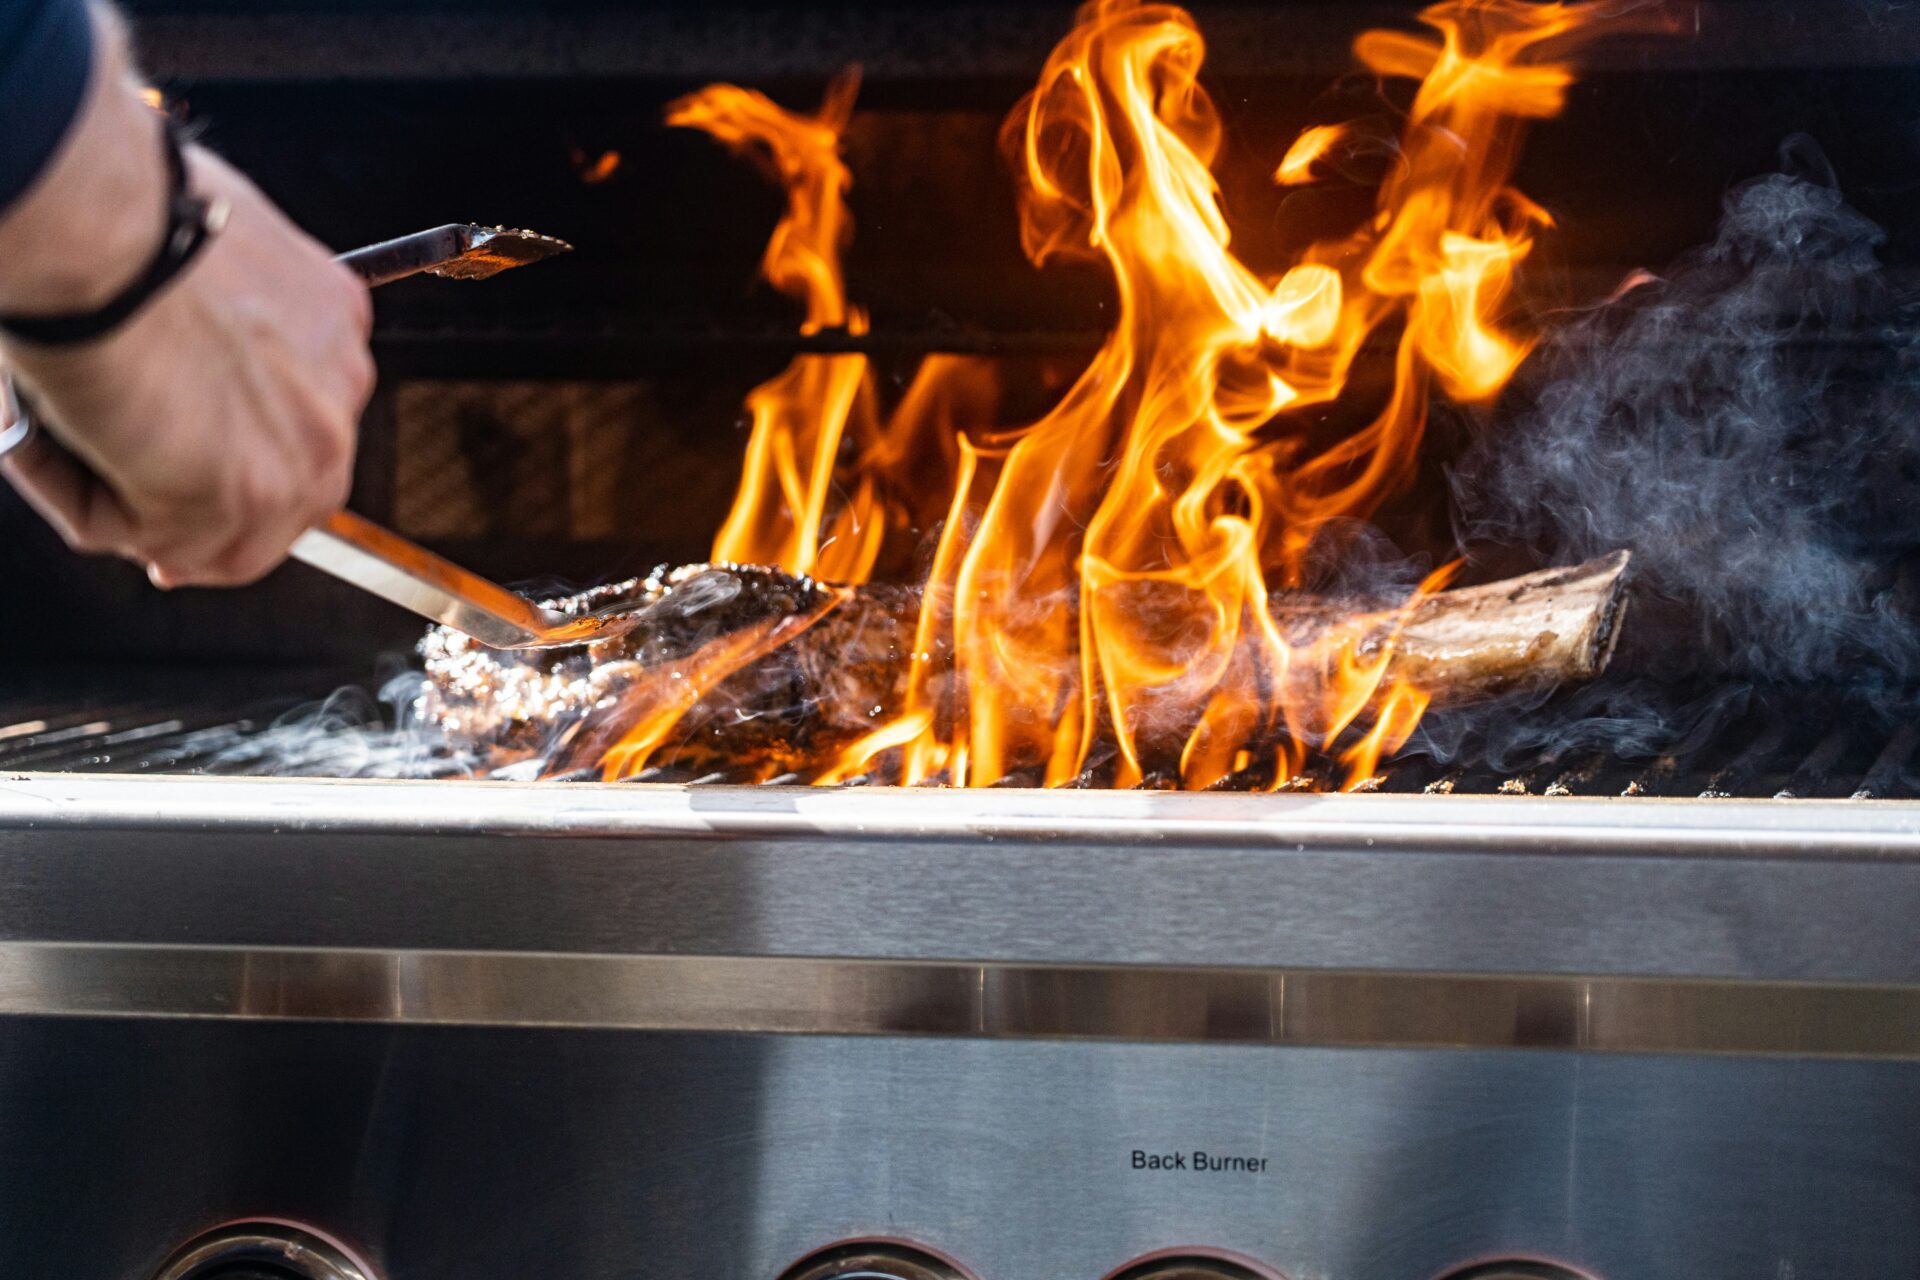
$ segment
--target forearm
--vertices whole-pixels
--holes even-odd
[[[21,194],[0,215],[0,311],[29,314],[85,311],[103,304],[135,277],[157,246],[164,227],[167,180],[156,115],[140,98],[120,21],[101,4],[92,7],[92,55],[83,97],[51,156]]]

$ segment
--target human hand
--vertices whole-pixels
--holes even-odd
[[[64,449],[39,441],[7,455],[0,471],[76,550],[119,553],[144,565],[156,585],[235,585],[255,580],[279,563],[298,534],[345,506],[359,418],[375,377],[367,346],[372,314],[364,285],[280,213],[245,177],[203,148],[188,149],[190,188],[227,205],[227,222],[186,269],[127,323],[100,340],[71,348],[0,342],[0,358],[31,394],[41,423]],[[153,252],[165,193],[158,124],[120,74],[96,84],[64,155],[18,216],[42,228],[32,247],[41,256],[60,251],[46,242],[67,233],[57,206],[66,201],[76,223],[109,217],[149,228],[141,256]],[[127,148],[150,148],[160,189],[102,208],[99,174],[88,173],[89,148],[111,147],[100,166],[126,169]],[[89,246],[140,245],[140,238],[96,229],[64,251],[86,254]],[[123,252],[101,269],[107,297],[138,270]],[[67,261],[49,276],[71,288],[86,277]],[[26,311],[16,278],[8,309]]]

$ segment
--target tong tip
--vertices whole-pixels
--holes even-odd
[[[558,238],[522,229],[474,226],[469,227],[469,247],[457,257],[427,269],[431,274],[451,279],[485,279],[503,271],[571,251],[574,246]]]

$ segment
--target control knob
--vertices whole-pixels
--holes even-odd
[[[332,1241],[289,1225],[272,1222],[242,1222],[228,1225],[194,1239],[174,1251],[152,1280],[378,1280]]]
[[[788,1270],[780,1280],[968,1280],[953,1264],[925,1252],[902,1245],[857,1243],[833,1247],[809,1256]]]
[[[1224,1259],[1192,1256],[1163,1256],[1132,1265],[1115,1274],[1109,1280],[1270,1280],[1269,1275],[1239,1263]]]

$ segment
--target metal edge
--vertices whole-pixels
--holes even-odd
[[[50,829],[210,830],[578,837],[829,837],[853,840],[972,838],[1038,841],[1077,839],[1134,845],[1182,843],[1260,849],[1354,848],[1368,850],[1629,856],[1713,856],[1920,860],[1920,802],[1833,800],[1695,800],[1639,798],[1119,792],[567,784],[452,781],[331,780],[0,773],[0,831]]]
[[[1920,1060],[1920,986],[1385,972],[1113,967],[787,958],[110,945],[24,942],[0,944],[0,1015],[323,1021],[376,1024],[812,1035],[915,1035],[1001,1039],[1084,1039],[1277,1046],[1540,1049],[1619,1053],[1741,1054]]]
[[[328,1235],[279,1220],[251,1219],[217,1228],[183,1244],[164,1264],[153,1280],[188,1280],[227,1274],[231,1265],[253,1274],[247,1263],[263,1264],[274,1273],[317,1280],[376,1280],[376,1273]]]

